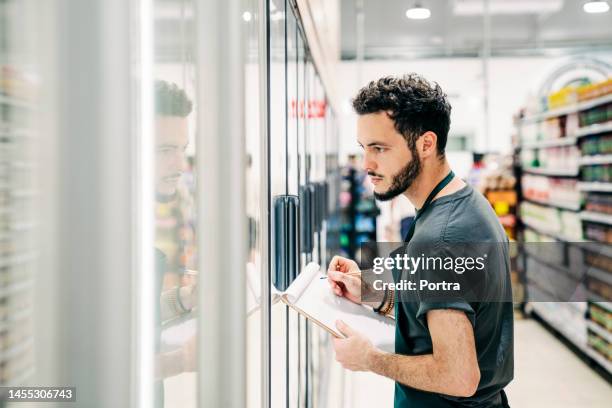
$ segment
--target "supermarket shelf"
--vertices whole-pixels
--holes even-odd
[[[594,350],[587,346],[584,351],[590,358],[596,362],[605,369],[608,373],[612,373],[612,363],[605,358],[600,354]]]
[[[584,242],[584,240],[577,239],[568,237],[558,232],[551,231],[545,227],[537,225],[537,223],[534,223],[528,220],[522,219],[523,224],[529,228],[541,234],[547,235],[558,240],[571,243],[575,243]]]
[[[28,252],[0,259],[0,267],[11,266],[35,260],[38,258],[38,252],[30,251],[32,252]]]
[[[0,130],[0,138],[5,138],[9,139],[16,138],[25,138],[36,139],[37,137],[33,131],[29,129],[19,128],[15,128],[17,129],[7,130]]]
[[[30,109],[34,106],[32,104],[22,100],[12,97],[10,97],[6,95],[0,94],[0,104],[8,105],[23,108]]]
[[[571,331],[566,328],[567,322],[561,320],[552,314],[543,306],[536,302],[530,302],[529,305],[533,308],[534,312],[554,329],[573,344],[580,351],[604,368],[608,373],[612,373],[612,363],[610,362],[601,355],[587,345],[586,338],[583,339],[577,336]],[[586,319],[585,321],[585,335],[586,333]]]
[[[612,93],[601,97],[596,98],[564,107],[528,116],[522,119],[520,123],[532,123],[555,117],[561,116],[580,111],[589,109],[593,107],[607,103],[612,101]]]
[[[598,254],[606,256],[612,258],[612,244],[607,243],[588,240],[583,240],[585,241],[574,243],[574,244],[581,247],[581,248],[589,251],[590,252],[595,252]]]
[[[587,320],[587,327],[594,332],[603,338],[607,341],[612,344],[612,332],[609,331],[592,321]]]
[[[605,271],[593,266],[587,266],[587,276],[591,276],[612,286],[612,273]]]
[[[588,165],[608,164],[612,163],[612,154],[605,154],[607,155],[602,155],[584,156],[579,159],[579,163],[581,166]]]
[[[589,302],[595,304],[598,306],[610,312],[612,312],[612,302],[593,301],[591,301]]]
[[[529,250],[525,250],[524,253],[530,258],[536,261],[537,263],[556,270],[563,273],[572,279],[576,280],[576,277],[572,273],[572,272],[566,265],[562,265],[546,259],[539,255],[533,251]]]
[[[574,211],[578,211],[581,209],[581,205],[578,203],[574,204],[557,202],[557,203],[545,200],[541,200],[530,198],[524,198],[524,201],[527,201],[536,204],[548,206],[566,210]]]
[[[608,225],[612,225],[612,215],[601,213],[590,211],[584,211],[580,213],[581,220],[596,222]]]
[[[582,191],[607,192],[612,192],[612,183],[602,182],[578,182],[578,189]]]
[[[612,122],[608,122],[600,124],[596,124],[580,128],[575,132],[574,137],[578,138],[586,136],[605,132],[612,131]]]
[[[601,304],[607,303],[611,306],[612,303],[607,300],[600,295],[593,292],[587,289],[586,291],[586,295],[588,300],[594,303]],[[601,306],[609,310],[610,308],[611,307],[607,305],[603,305]]]
[[[7,320],[0,320],[0,332],[6,329],[17,322],[19,322],[24,319],[32,315],[32,307],[28,307],[16,312],[9,315]]]
[[[566,137],[560,138],[547,140],[543,140],[532,142],[528,142],[521,145],[521,148],[526,149],[535,149],[552,147],[567,146],[571,146],[576,144],[577,139],[573,137]]]
[[[25,351],[33,345],[33,339],[30,337],[24,341],[20,342],[6,350],[4,350],[0,356],[0,362],[4,362],[8,361],[17,355],[18,355]]]
[[[578,168],[574,170],[562,169],[552,169],[529,167],[523,167],[523,171],[527,173],[539,175],[549,176],[568,177],[574,177],[578,176],[579,172]]]
[[[0,298],[12,295],[19,292],[32,287],[33,285],[33,279],[27,279],[27,280],[20,282],[15,283],[4,287],[0,287]]]
[[[539,302],[529,302],[529,304],[533,309],[534,312],[556,330],[581,350],[586,350],[586,338],[581,338],[571,331],[567,330],[566,326],[567,322],[560,319],[556,314],[551,314],[549,310]],[[586,319],[585,321],[585,329],[583,329],[586,336]],[[564,303],[554,302],[561,306]]]

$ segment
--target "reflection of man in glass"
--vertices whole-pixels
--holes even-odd
[[[156,231],[155,239],[156,269],[156,296],[159,300],[156,304],[156,318],[157,322],[155,375],[156,381],[156,407],[162,407],[164,399],[163,379],[185,372],[195,370],[195,334],[188,331],[181,336],[183,340],[173,347],[163,347],[161,340],[162,325],[168,326],[179,317],[187,315],[195,305],[195,281],[181,286],[180,277],[188,266],[192,266],[194,262],[194,241],[192,207],[192,197],[181,178],[186,164],[185,152],[188,142],[188,116],[192,109],[192,104],[185,92],[175,85],[162,81],[155,82],[155,147]],[[170,349],[163,352],[163,348]]]
[[[193,202],[192,198],[182,176],[187,164],[185,152],[188,144],[188,116],[192,110],[192,103],[184,91],[175,85],[162,81],[156,81],[155,88],[155,96],[156,116],[155,120],[156,142],[156,153],[155,157],[156,169],[155,177],[157,202],[156,209],[156,247],[166,255],[167,268],[163,285],[166,289],[178,285],[183,272],[188,268],[193,270],[194,262],[194,233],[192,212]]]

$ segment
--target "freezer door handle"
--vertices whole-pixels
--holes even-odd
[[[298,218],[299,204],[299,197],[292,195],[281,195],[275,197],[273,201],[274,211],[274,259],[272,282],[278,290],[285,291],[297,275],[299,258],[298,253],[298,238],[299,222]]]
[[[300,246],[301,253],[311,253],[314,247],[312,221],[313,217],[312,213],[313,209],[312,204],[313,199],[312,196],[312,190],[308,184],[299,188],[299,196],[301,205],[300,210],[300,238],[301,248]]]

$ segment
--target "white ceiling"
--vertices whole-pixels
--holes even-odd
[[[480,55],[483,45],[483,0],[423,0],[417,2],[431,10],[431,18],[424,20],[410,20],[405,17],[405,11],[415,4],[415,0],[362,0],[364,5],[364,58],[371,59],[475,56]],[[604,14],[587,14],[582,10],[583,0],[488,0],[491,13],[491,43],[493,55],[566,55],[585,51],[612,50],[612,11]],[[341,51],[343,59],[354,59],[356,54],[356,0],[341,0]]]

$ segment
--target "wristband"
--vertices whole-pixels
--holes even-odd
[[[191,309],[187,309],[182,302],[180,292],[181,286],[177,286],[176,293],[176,297],[177,303],[179,306],[179,307],[183,313],[189,313],[193,310]]]
[[[382,302],[381,303],[378,307],[374,308],[374,311],[379,314],[382,308],[385,304],[387,300],[388,295],[388,291],[386,288],[385,290]]]
[[[395,292],[393,291],[391,291],[390,296],[390,300],[388,306],[383,310],[381,310],[380,314],[385,315],[386,315],[392,310],[395,305]]]

